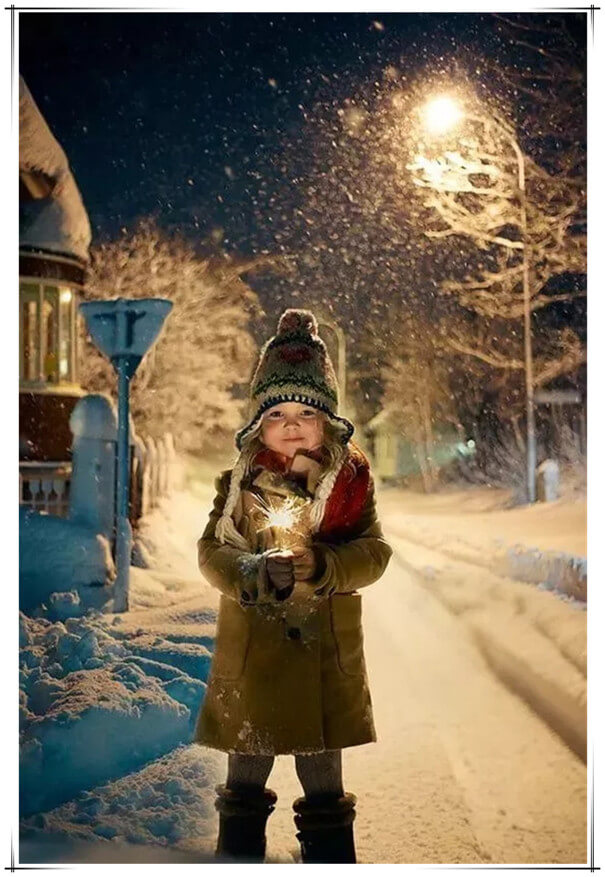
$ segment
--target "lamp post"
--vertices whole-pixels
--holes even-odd
[[[537,458],[536,445],[535,412],[531,323],[530,266],[530,251],[527,233],[527,209],[524,155],[512,131],[502,125],[492,118],[487,119],[477,115],[465,113],[454,100],[445,95],[432,100],[425,105],[424,112],[426,127],[435,135],[442,134],[454,127],[462,118],[477,122],[484,126],[488,124],[497,129],[511,145],[515,155],[517,166],[518,193],[520,204],[520,225],[522,240],[522,273],[524,316],[524,350],[526,397],[527,445],[527,493],[530,504],[536,501],[536,464]]]
[[[514,150],[517,159],[519,195],[521,207],[521,230],[523,246],[522,266],[524,313],[524,341],[525,363],[526,394],[527,440],[527,477],[528,499],[531,504],[536,501],[536,464],[537,460],[536,443],[534,393],[533,365],[531,330],[530,283],[529,275],[530,269],[529,246],[527,236],[527,212],[525,178],[525,164],[523,154],[516,139],[510,132],[500,129],[506,135]]]
[[[330,319],[321,315],[317,318],[319,326],[325,326],[333,332],[337,340],[338,358],[337,375],[340,394],[340,412],[342,416],[346,416],[347,408],[346,381],[346,338],[344,332],[340,326]]]

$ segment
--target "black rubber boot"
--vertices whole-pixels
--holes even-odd
[[[232,858],[242,862],[256,863],[264,861],[266,846],[266,837],[265,832],[267,819],[273,810],[278,796],[272,790],[255,788],[248,790],[243,788],[235,790],[219,784],[216,788],[217,795],[215,807],[219,813],[219,832],[216,850],[216,856]]]
[[[356,797],[350,793],[345,793],[341,796],[327,795],[297,798],[293,804],[295,812],[294,821],[298,829],[297,838],[300,842],[303,863],[356,863],[353,831]]]

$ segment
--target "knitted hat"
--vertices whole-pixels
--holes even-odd
[[[240,495],[246,464],[245,455],[241,453],[244,439],[255,427],[265,411],[274,405],[289,401],[297,401],[322,411],[338,429],[341,447],[337,460],[321,477],[316,488],[309,515],[313,532],[318,532],[326,510],[327,503],[348,453],[348,442],[354,431],[354,426],[349,420],[336,414],[338,402],[338,386],[333,366],[324,343],[318,336],[317,322],[313,314],[306,310],[288,309],[281,315],[276,335],[263,346],[250,388],[249,423],[236,433],[235,439],[240,455],[232,469],[229,488],[222,515],[216,523],[215,536],[221,543],[228,543],[245,551],[248,547],[246,540],[237,530],[232,516]]]
[[[249,422],[236,433],[235,440],[238,450],[242,451],[242,443],[248,433],[253,429],[266,410],[275,405],[290,401],[300,402],[323,411],[338,428],[342,444],[346,445],[354,431],[354,425],[347,419],[337,415],[338,399],[338,386],[334,369],[325,345],[318,333],[318,326],[314,314],[308,310],[288,309],[280,317],[276,334],[263,346],[251,384],[248,414]]]

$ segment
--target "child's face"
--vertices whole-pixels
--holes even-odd
[[[263,415],[261,433],[261,438],[264,444],[271,449],[293,458],[298,449],[311,450],[321,445],[324,435],[324,423],[322,413],[315,408],[296,402],[285,402],[272,407]]]

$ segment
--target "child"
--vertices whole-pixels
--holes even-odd
[[[217,853],[252,861],[264,861],[266,821],[276,802],[276,793],[264,787],[277,754],[292,754],[305,795],[293,803],[303,862],[356,862],[352,829],[356,796],[344,792],[341,771],[341,748],[376,741],[362,645],[361,597],[356,590],[379,580],[392,553],[376,516],[373,484],[367,458],[350,439],[355,427],[337,413],[337,384],[334,370],[311,311],[289,309],[282,314],[276,335],[263,346],[251,386],[251,421],[235,435],[240,458],[216,480],[217,494],[208,524],[198,543],[199,568],[206,579],[221,591],[215,650],[206,693],[196,726],[195,742],[229,753],[227,783],[216,788],[220,823]]]

